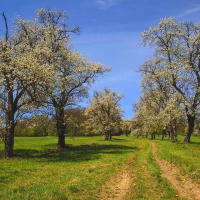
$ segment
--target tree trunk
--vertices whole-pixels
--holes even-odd
[[[65,148],[65,135],[63,134],[59,134],[58,137],[58,147],[61,148]]]
[[[173,122],[170,126],[170,140],[173,142],[177,142],[177,129],[175,124],[174,126]]]
[[[162,140],[166,137],[167,133],[166,129],[165,128],[162,132]]]
[[[14,125],[15,127],[14,120],[14,113],[15,115],[14,109],[13,96],[12,87],[8,93],[8,106],[6,114],[6,126],[5,143],[5,147],[3,156],[4,158],[8,158],[13,156],[14,140]]]
[[[109,140],[112,140],[112,132],[110,130],[109,135]]]
[[[105,140],[109,140],[109,135],[107,131],[105,133]]]
[[[190,138],[193,132],[195,119],[195,116],[189,115],[187,115],[188,127],[188,128],[185,139],[184,140],[185,143],[189,143],[190,142]]]
[[[177,126],[175,124],[172,128],[173,134],[172,142],[177,142]]]
[[[6,158],[12,157],[13,156],[14,140],[14,124],[9,126],[12,126],[7,128],[6,127],[5,142],[5,146],[4,153],[3,157]]]
[[[64,108],[57,108],[56,111],[56,123],[57,127],[58,139],[58,147],[61,148],[65,148],[65,138],[66,128],[64,118]]]
[[[156,133],[154,132],[152,132],[151,135],[151,139],[155,139],[155,137]]]

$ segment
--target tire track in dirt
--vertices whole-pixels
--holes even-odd
[[[100,193],[97,198],[97,200],[122,200],[124,199],[126,194],[128,191],[132,181],[132,179],[129,168],[130,166],[128,165],[122,168],[124,169],[120,172],[111,177],[103,186],[101,189]]]
[[[178,192],[180,197],[185,198],[189,200],[200,200],[200,186],[194,183],[188,176],[184,176],[180,173],[179,169],[174,166],[168,162],[164,160],[159,159],[156,154],[157,150],[155,143],[151,143],[152,148],[152,152],[156,161],[159,165],[162,171],[162,176],[168,180],[171,184]]]

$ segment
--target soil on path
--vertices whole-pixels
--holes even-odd
[[[164,160],[159,159],[156,154],[157,150],[157,149],[154,143],[151,143],[152,147],[152,152],[156,161],[159,165],[162,171],[162,176],[168,180],[171,184],[178,192],[180,197],[185,198],[189,200],[200,200],[200,186],[196,184],[187,176],[182,176],[178,168]]]
[[[127,163],[126,167],[125,165],[122,170],[113,177],[106,182],[101,189],[100,193],[97,198],[97,200],[121,200],[125,199],[125,196],[128,191],[132,181],[132,179],[130,171],[130,167]]]

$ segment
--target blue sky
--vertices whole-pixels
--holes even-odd
[[[70,18],[68,21],[69,26],[80,25],[81,29],[80,35],[72,35],[73,41],[73,48],[77,50],[86,56],[89,55],[89,60],[100,62],[105,65],[112,67],[112,71],[106,74],[103,78],[99,78],[90,90],[90,96],[91,98],[94,90],[101,90],[105,87],[125,95],[121,102],[121,107],[125,110],[124,119],[131,119],[134,115],[132,108],[132,104],[138,101],[140,94],[140,86],[141,76],[136,71],[142,64],[146,60],[152,56],[152,49],[140,45],[142,39],[140,35],[142,31],[149,29],[150,26],[156,26],[162,17],[173,17],[178,21],[186,20],[187,21],[200,21],[200,0],[5,0],[0,0],[0,11],[5,13],[10,24],[15,15],[21,15],[23,18],[30,19],[30,17],[35,17],[35,11],[39,8],[44,8],[57,9],[61,11],[66,11]],[[4,33],[3,19],[0,18],[0,36]]]

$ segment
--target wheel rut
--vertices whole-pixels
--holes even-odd
[[[102,187],[100,193],[97,198],[97,200],[121,200],[125,199],[125,196],[129,189],[131,184],[132,180],[131,174],[129,169],[130,167],[129,165],[125,165],[127,166],[123,167],[123,170],[116,174],[107,181]]]
[[[168,180],[171,184],[177,191],[179,193],[178,195],[183,198],[185,198],[189,200],[200,200],[200,185],[195,184],[188,176],[182,176],[178,168],[168,162],[164,160],[159,159],[156,153],[157,153],[157,149],[155,143],[151,143],[152,149],[152,153],[154,156],[155,160],[158,164],[160,167],[162,171],[162,176]]]

